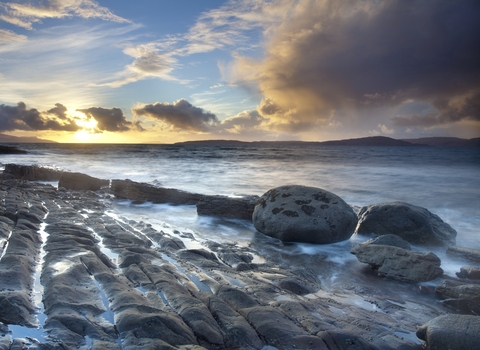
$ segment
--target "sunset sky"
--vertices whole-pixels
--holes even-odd
[[[34,136],[60,142],[124,142],[169,143],[188,140],[220,139],[251,140],[292,140],[319,141],[380,135],[398,138],[445,136],[472,138],[480,135],[480,0],[441,1],[405,0],[282,0],[206,1],[32,0],[28,1],[0,2],[0,133],[16,136]]]

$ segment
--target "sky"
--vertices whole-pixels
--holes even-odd
[[[322,141],[373,136],[386,136],[399,139],[439,136],[471,138],[480,136],[480,0],[254,0],[232,1],[206,0],[144,0],[130,1],[108,0],[16,0],[0,3],[0,134],[35,137],[61,142],[169,143],[193,140],[226,139],[249,141],[266,140]]]

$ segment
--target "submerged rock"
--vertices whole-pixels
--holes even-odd
[[[451,314],[437,317],[433,319],[421,327],[416,333],[417,337],[426,342],[426,349],[433,350],[469,350],[480,349],[480,317],[467,315],[457,315]]]
[[[365,244],[379,245],[383,245],[394,246],[407,250],[411,250],[411,248],[410,244],[399,236],[398,235],[390,234],[386,234],[388,235],[383,235],[365,242]]]
[[[370,244],[354,244],[351,249],[350,253],[354,254],[360,262],[366,263],[376,270],[379,275],[392,278],[403,281],[410,282],[424,282],[432,280],[443,275],[443,271],[440,267],[441,263],[440,259],[432,252],[424,253],[411,251],[393,246]]]
[[[470,261],[478,263],[480,263],[480,249],[474,249],[465,247],[457,246],[451,246],[447,249],[446,253],[451,256],[463,258]]]
[[[460,271],[455,274],[460,278],[465,278],[473,280],[480,280],[480,267],[464,266],[465,267],[461,267]]]
[[[202,196],[196,205],[198,215],[205,215],[233,219],[239,219],[252,220],[252,216],[257,202],[259,198],[258,196],[246,196],[238,198],[223,196]]]
[[[446,223],[438,216],[424,208],[403,202],[391,202],[366,206],[361,208],[358,214],[359,219],[355,234],[375,234],[379,235],[394,234],[411,243],[435,246],[454,245],[457,233],[450,225]]]
[[[281,240],[285,242],[298,242],[322,244],[334,243],[348,239],[352,236],[358,219],[352,208],[339,197],[334,194],[319,188],[302,186],[284,186],[269,190],[259,199],[253,214],[253,222],[256,229],[264,234]]]

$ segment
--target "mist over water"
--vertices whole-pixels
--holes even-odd
[[[319,187],[338,195],[351,205],[358,206],[391,201],[403,201],[426,208],[438,215],[458,232],[457,245],[480,249],[480,150],[475,148],[393,147],[353,147],[345,146],[329,147],[314,145],[279,146],[270,144],[234,145],[185,145],[21,144],[20,147],[31,153],[27,155],[2,155],[1,163],[36,164],[49,165],[108,179],[126,179],[199,193],[228,195],[249,194],[261,195],[270,189],[282,185],[293,184]],[[119,214],[138,220],[157,222],[159,226],[164,222],[198,231],[207,238],[224,241],[233,240],[245,244],[259,235],[250,223],[197,217],[195,207],[145,204],[138,206],[126,201],[118,201],[116,208]],[[328,247],[305,245],[281,246],[277,248],[286,254],[320,254]],[[337,264],[344,264],[356,259],[348,253],[349,248],[330,245],[328,259]],[[453,261],[446,257],[443,250],[434,251],[442,258],[442,266],[450,275],[459,270],[460,262]],[[368,239],[355,237],[346,243],[351,245],[351,241]],[[275,240],[268,240],[271,247],[275,250]]]

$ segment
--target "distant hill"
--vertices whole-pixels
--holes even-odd
[[[235,140],[212,140],[190,141],[176,143],[176,145],[257,145],[280,145],[284,146],[293,145],[311,145],[334,146],[366,146],[403,147],[426,147],[430,146],[437,147],[480,147],[480,138],[470,139],[471,140],[457,138],[443,137],[439,137],[412,139],[404,139],[400,140],[382,136],[373,136],[373,137],[328,141],[321,142],[303,141],[261,141],[247,142]]]
[[[480,147],[480,138],[464,139],[452,137],[432,137],[428,138],[406,139],[401,140],[408,142],[416,144],[421,144],[430,146],[441,147]]]
[[[57,142],[50,140],[42,139],[35,137],[18,137],[10,135],[2,134],[0,134],[0,143],[57,143]]]

